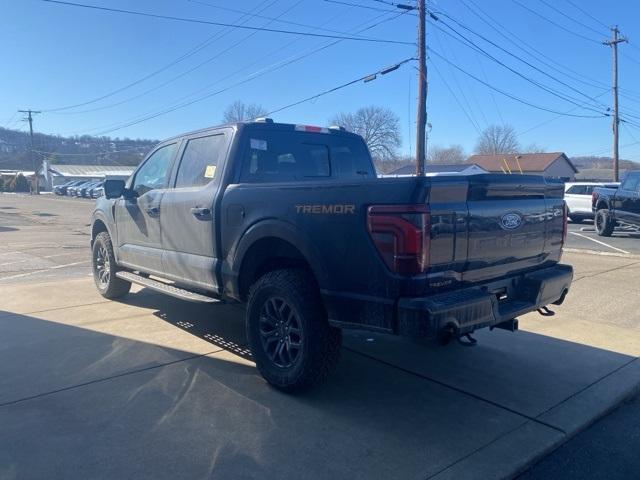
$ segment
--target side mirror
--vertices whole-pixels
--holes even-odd
[[[126,190],[125,185],[126,185],[124,180],[114,179],[109,179],[104,182],[104,194],[107,199],[115,199],[123,196]]]

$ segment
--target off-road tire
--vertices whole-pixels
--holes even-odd
[[[131,283],[122,279],[118,278],[115,274],[118,270],[111,240],[108,232],[101,232],[96,237],[93,244],[92,255],[92,268],[94,281],[99,292],[103,297],[110,299],[121,297],[129,293],[131,287]],[[106,270],[106,275],[103,271]]]
[[[599,236],[610,237],[612,234],[615,226],[615,222],[611,219],[610,214],[608,209],[600,209],[595,213],[594,223],[596,231]]]
[[[337,365],[340,356],[342,335],[340,329],[329,326],[325,309],[320,296],[319,289],[313,277],[304,271],[296,269],[283,269],[269,272],[257,280],[250,289],[246,317],[246,327],[249,344],[258,370],[268,383],[281,390],[289,392],[301,392],[324,382]],[[272,343],[265,347],[265,343],[273,340],[269,334],[265,334],[265,325],[270,325],[268,321],[270,302],[280,302],[275,305],[287,304],[281,309],[292,319],[291,312],[297,317],[296,324],[301,336],[295,337],[293,333],[281,332],[279,342],[285,342],[282,337],[286,335],[292,342],[297,339],[300,345],[295,362],[288,366],[278,365],[278,359],[270,358],[269,348]],[[280,326],[286,329],[286,323]],[[291,358],[290,349],[287,354]]]

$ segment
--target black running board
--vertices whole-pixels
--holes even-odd
[[[221,300],[208,296],[204,295],[181,288],[127,271],[119,271],[115,273],[117,277],[130,282],[144,286],[148,288],[168,295],[173,297],[192,302],[211,303],[217,303]]]

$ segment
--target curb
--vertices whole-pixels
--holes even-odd
[[[445,470],[427,479],[432,480],[464,480],[513,479],[576,435],[616,408],[623,402],[640,391],[640,358],[635,358],[622,367],[601,379],[594,384],[536,418],[558,429],[551,428],[541,423],[529,420],[453,464]]]

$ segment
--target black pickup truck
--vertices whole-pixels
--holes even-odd
[[[496,175],[378,178],[363,139],[342,129],[280,124],[266,120],[216,127],[172,138],[156,146],[127,181],[107,180],[93,215],[91,236],[94,279],[100,294],[111,299],[127,294],[132,282],[187,300],[210,302],[225,301],[246,303],[247,338],[258,369],[270,384],[290,392],[321,382],[338,362],[342,329],[349,328],[442,340],[460,338],[484,326],[516,330],[518,316],[563,301],[571,285],[572,267],[559,263],[567,227],[562,184],[551,184],[536,176]]]
[[[640,171],[630,171],[626,175],[619,188],[614,188],[596,187],[592,194],[592,206],[596,231],[601,236],[611,236],[616,226],[623,226],[635,228],[640,228]]]

